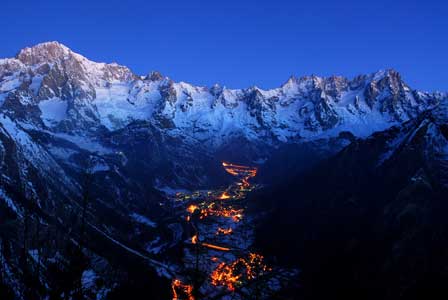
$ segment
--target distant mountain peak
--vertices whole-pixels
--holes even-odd
[[[262,89],[255,85],[245,89],[227,89],[217,84],[209,88],[196,86],[183,82],[175,82],[155,70],[145,76],[136,76],[129,68],[114,63],[110,64],[93,62],[58,42],[46,42],[21,50],[15,59],[0,61],[0,77],[8,78],[0,82],[0,99],[4,99],[3,107],[11,113],[29,119],[30,112],[48,128],[99,128],[103,126],[110,130],[121,129],[135,121],[153,122],[157,126],[164,121],[163,130],[172,129],[169,133],[174,135],[182,132],[190,136],[192,140],[208,139],[217,144],[226,136],[238,134],[258,138],[261,131],[269,132],[274,140],[294,140],[298,138],[313,138],[337,135],[339,131],[350,131],[360,137],[414,117],[423,111],[436,105],[444,95],[436,95],[412,90],[403,82],[399,73],[393,69],[388,69],[350,79],[340,76],[321,77],[313,75],[299,77],[291,76],[280,88]],[[50,102],[56,98],[65,103]],[[55,116],[54,111],[61,112]]]
[[[387,68],[389,69],[383,69],[373,73],[373,80],[378,81],[379,81],[385,78],[394,78],[400,80],[401,80],[401,74],[396,70],[392,68]]]
[[[290,88],[296,86],[298,82],[298,78],[296,77],[297,76],[291,75],[286,82],[283,83],[281,87],[286,88]]]
[[[24,64],[33,65],[45,62],[50,62],[64,58],[73,53],[69,48],[62,44],[56,41],[41,43],[31,47],[27,47],[21,50],[15,57]]]
[[[147,75],[145,79],[147,80],[154,81],[160,81],[164,79],[164,76],[158,71],[153,71],[151,72]]]

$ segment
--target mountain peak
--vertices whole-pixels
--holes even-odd
[[[376,81],[380,81],[381,79],[388,78],[392,78],[401,79],[401,75],[400,74],[397,70],[390,68],[389,69],[385,69],[381,70],[378,71],[373,74],[373,79]]]
[[[37,64],[45,62],[50,62],[64,58],[73,52],[69,48],[62,44],[56,41],[49,42],[41,43],[31,47],[27,47],[21,50],[16,56],[17,59],[26,64],[31,64],[29,65]]]
[[[294,86],[297,85],[298,79],[293,75],[291,75],[286,82],[283,83],[281,87],[285,88],[289,88]]]
[[[155,81],[160,81],[164,79],[164,76],[158,71],[153,71],[151,72],[146,76],[146,80]]]

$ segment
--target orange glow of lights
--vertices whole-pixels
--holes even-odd
[[[257,170],[257,168],[256,167],[252,167],[248,166],[240,165],[224,162],[222,162],[223,167],[227,167],[231,168],[244,170],[249,171]]]
[[[211,207],[202,210],[200,218],[202,219],[208,216],[214,216],[230,218],[235,222],[238,222],[242,220],[243,214],[242,216],[243,210],[244,209],[236,209],[232,208],[220,207],[216,208],[213,204]]]
[[[197,244],[198,242],[198,236],[196,235],[194,235],[191,240],[192,244]]]
[[[205,247],[216,250],[223,251],[229,251],[232,249],[225,247],[223,247],[211,244],[205,243],[200,244],[204,247]]]
[[[195,300],[194,296],[192,294],[193,290],[193,286],[191,285],[186,284],[182,283],[179,279],[174,279],[176,280],[173,280],[171,285],[173,296],[172,300]]]
[[[232,233],[233,233],[233,229],[231,228],[226,229],[224,228],[219,227],[216,233],[216,235],[221,235],[219,234],[228,235]]]
[[[217,286],[226,286],[228,290],[233,291],[235,291],[235,286],[239,283],[239,279],[240,279],[242,275],[240,274],[238,275],[234,274],[234,270],[232,265],[227,265],[227,264],[223,262],[218,265],[218,266],[213,272],[211,275],[211,279],[212,285]]]
[[[188,206],[187,211],[192,214],[193,213],[200,208],[196,205],[192,204]]]
[[[221,162],[226,172],[234,176],[241,178],[241,189],[246,188],[248,188],[250,185],[248,181],[251,178],[256,176],[257,174],[258,169],[256,167],[252,167],[233,164],[225,162]]]
[[[241,284],[245,280],[252,280],[272,270],[264,262],[264,257],[258,254],[250,253],[247,258],[240,258],[229,264],[222,262],[218,266],[211,275],[211,281],[212,285],[217,286],[226,286],[229,291],[235,291],[236,287]]]
[[[223,192],[219,198],[219,199],[224,200],[231,198],[231,197],[227,192]]]

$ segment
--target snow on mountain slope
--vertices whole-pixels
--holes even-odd
[[[57,98],[51,98],[53,99],[43,100],[39,103],[39,108],[42,114],[41,117],[46,126],[51,127],[54,123],[58,123],[66,118],[67,107],[67,103]]]
[[[155,71],[145,76],[136,76],[129,68],[113,63],[109,64],[93,62],[57,42],[48,42],[21,50],[16,57],[0,60],[0,124],[34,166],[43,172],[52,170],[54,177],[67,180],[66,184],[74,191],[79,184],[73,176],[82,169],[81,160],[95,158],[109,174],[122,178],[124,170],[141,175],[135,168],[144,166],[148,176],[158,172],[158,178],[151,178],[161,184],[183,187],[192,183],[205,183],[213,166],[213,157],[227,157],[253,161],[265,161],[271,150],[284,144],[307,142],[320,139],[338,139],[340,132],[349,132],[358,137],[364,137],[414,118],[424,111],[434,107],[448,95],[440,93],[424,93],[413,90],[404,83],[398,73],[390,69],[350,79],[335,76],[324,78],[315,76],[291,77],[280,87],[269,90],[252,87],[245,89],[228,89],[217,84],[211,87],[199,87],[183,82],[175,82]]]
[[[425,150],[436,173],[447,174],[446,113],[446,94],[418,92],[408,87],[397,72],[388,70],[354,78],[305,76],[300,78],[291,77],[280,87],[269,90],[252,87],[244,89],[228,89],[217,84],[211,87],[199,87],[183,82],[176,82],[156,72],[139,77],[125,66],[93,62],[55,41],[20,50],[15,58],[0,59],[0,215],[6,215],[17,224],[30,218],[40,224],[41,218],[55,241],[54,256],[65,248],[55,242],[60,239],[59,231],[81,225],[72,223],[80,216],[88,194],[88,219],[93,228],[92,237],[103,237],[104,249],[112,247],[130,249],[126,244],[138,235],[146,235],[159,220],[160,207],[164,199],[154,187],[194,189],[224,184],[226,179],[219,160],[241,161],[255,164],[269,161],[276,151],[298,156],[297,149],[306,144],[302,152],[317,154],[309,156],[323,158],[360,139],[388,128],[393,134],[385,140],[377,163],[381,166],[398,157],[409,141]],[[81,240],[77,230],[69,230],[68,234],[75,242]],[[277,154],[277,159],[283,163],[285,157]],[[279,151],[293,145],[290,151]],[[15,249],[21,249],[17,239]]]
[[[103,126],[109,130],[120,129],[137,120],[143,120],[151,122],[164,130],[166,134],[187,136],[194,141],[205,142],[218,147],[224,140],[240,134],[251,140],[265,140],[267,136],[274,142],[285,142],[304,138],[311,139],[337,135],[340,131],[350,131],[358,136],[366,136],[377,130],[382,130],[414,117],[422,111],[438,103],[446,95],[423,93],[411,90],[401,79],[397,72],[389,70],[356,77],[352,80],[340,77],[321,78],[316,76],[292,77],[281,87],[270,90],[263,90],[256,87],[238,90],[232,90],[216,85],[210,88],[193,86],[183,82],[176,83],[156,72],[144,77],[133,74],[128,68],[115,64],[95,63],[56,42],[51,42],[24,49],[13,59],[0,60],[0,88],[3,107],[17,106],[17,102],[25,106],[37,106],[36,113],[47,127],[60,131],[89,130]]]
[[[0,132],[14,141],[15,149],[19,155],[15,158],[18,160],[23,160],[29,163],[42,173],[43,176],[56,175],[56,177],[51,177],[47,179],[62,183],[68,188],[73,187],[73,183],[66,177],[64,172],[55,160],[47,152],[42,146],[35,142],[31,136],[22,128],[16,123],[8,117],[4,115],[0,115]],[[20,170],[23,174],[21,176],[25,177],[27,171],[26,167]]]

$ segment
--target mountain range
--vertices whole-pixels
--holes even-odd
[[[54,249],[50,256],[69,251],[56,243],[63,230],[78,244],[85,237],[72,231],[73,216],[85,210],[86,189],[89,194],[89,232],[85,239],[94,239],[101,235],[105,245],[113,240],[139,249],[139,234],[154,230],[140,225],[135,216],[157,219],[164,193],[178,189],[197,189],[225,184],[229,180],[220,166],[222,159],[259,166],[261,182],[268,185],[285,176],[289,178],[287,182],[297,186],[297,194],[308,195],[319,188],[317,184],[325,174],[324,189],[312,197],[331,199],[331,193],[341,192],[344,200],[363,211],[383,211],[385,205],[391,226],[409,214],[425,217],[425,209],[404,200],[362,203],[360,194],[351,190],[352,199],[342,192],[346,186],[371,192],[371,187],[365,188],[367,183],[380,180],[383,192],[394,183],[395,187],[414,186],[442,187],[437,192],[443,191],[448,183],[448,143],[447,110],[448,94],[440,92],[431,93],[414,90],[406,84],[396,70],[384,70],[350,79],[338,76],[324,77],[313,76],[291,77],[280,87],[268,90],[255,87],[233,90],[217,84],[210,87],[202,87],[175,81],[156,72],[138,76],[125,66],[93,62],[57,42],[48,42],[20,50],[14,58],[0,59],[0,215],[4,221],[2,231],[20,232],[1,248],[20,249],[23,222],[31,218],[32,228],[42,221]],[[16,279],[21,272],[18,256],[10,255],[1,261],[12,290],[21,291],[27,282]],[[117,257],[100,247],[83,254],[96,261],[108,275]],[[298,207],[309,214],[307,220],[315,211],[305,202]],[[325,208],[339,206],[325,202]],[[267,199],[267,206],[278,214]],[[378,222],[378,212],[371,222]],[[315,225],[314,230],[328,230]],[[307,161],[300,155],[308,152]],[[24,299],[18,291],[15,297]],[[282,191],[290,190],[281,184]]]

